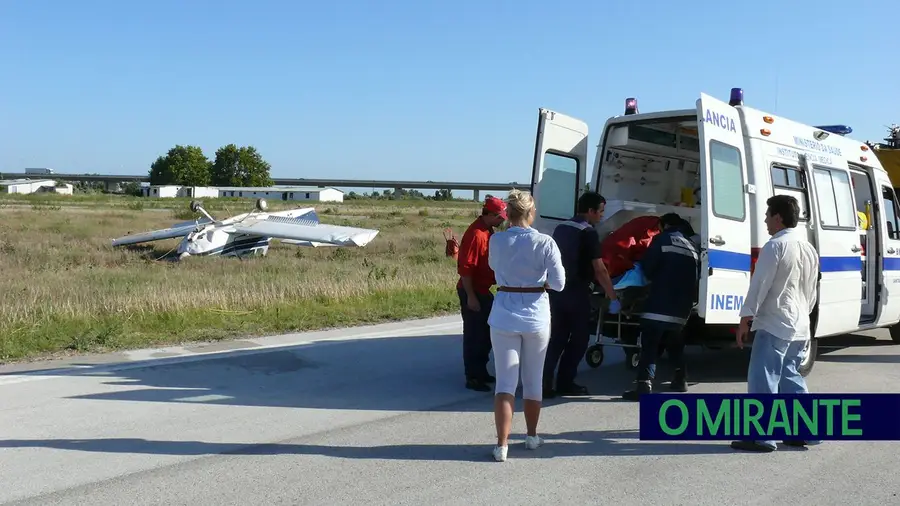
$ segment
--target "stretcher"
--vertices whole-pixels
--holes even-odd
[[[620,310],[615,314],[609,314],[609,308],[610,302],[601,291],[595,287],[592,296],[592,326],[595,330],[591,337],[591,342],[585,354],[585,361],[591,368],[598,368],[602,363],[605,357],[604,346],[622,347],[626,355],[625,365],[630,369],[636,369],[640,361],[640,320],[642,305],[649,292],[649,286],[638,287],[634,286],[615,291],[621,306]],[[666,349],[661,344],[660,353]]]
[[[600,367],[604,359],[604,347],[610,346],[623,348],[625,355],[625,365],[630,369],[636,369],[640,362],[641,342],[640,319],[642,315],[643,305],[649,294],[650,285],[638,286],[631,286],[621,289],[616,289],[616,294],[622,308],[615,314],[608,313],[610,302],[596,285],[592,291],[592,325],[595,329],[585,355],[585,361],[592,368]],[[665,354],[667,343],[661,342],[657,351],[657,358],[661,358]],[[689,322],[682,331],[687,331],[691,328]],[[696,313],[697,303],[695,299],[693,312]]]

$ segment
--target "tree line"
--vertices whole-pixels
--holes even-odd
[[[239,147],[233,143],[219,148],[215,154],[214,160],[210,161],[199,146],[189,145],[177,145],[169,150],[166,155],[158,157],[151,165],[149,173],[150,185],[207,186],[237,186],[252,187],[271,186],[273,182],[270,173],[271,166],[252,145]]]

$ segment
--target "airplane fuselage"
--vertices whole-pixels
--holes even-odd
[[[212,256],[235,257],[266,256],[272,237],[256,235],[229,233],[229,226],[240,222],[251,214],[243,213],[216,223],[203,224],[183,238],[177,249],[178,258],[182,259],[191,256]],[[315,212],[313,208],[300,208],[268,214],[264,213],[260,216],[280,216],[288,218],[294,218]]]
[[[266,256],[271,238],[257,235],[233,234],[224,231],[219,227],[208,225],[187,235],[180,243],[177,250],[178,258],[181,259],[190,256],[218,256],[231,257]]]

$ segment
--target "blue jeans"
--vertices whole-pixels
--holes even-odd
[[[805,394],[809,393],[805,380],[799,372],[799,367],[802,360],[802,353],[807,343],[803,341],[788,341],[778,338],[763,330],[757,330],[752,344],[750,361],[748,373],[748,393],[755,394]],[[759,441],[757,442],[772,447],[776,447],[776,441]],[[808,441],[807,444],[814,444],[818,441]]]

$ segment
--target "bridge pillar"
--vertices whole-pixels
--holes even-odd
[[[473,191],[473,200],[477,202],[481,200],[480,197],[480,190],[476,189],[474,190]]]

